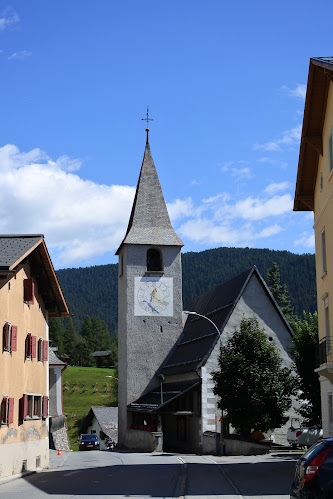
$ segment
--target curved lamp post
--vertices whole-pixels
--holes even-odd
[[[194,315],[202,318],[205,319],[211,323],[214,327],[218,334],[221,346],[222,346],[222,340],[220,331],[217,326],[211,319],[206,316],[202,314],[200,314],[194,311],[184,311],[186,310],[182,311],[187,315]],[[224,427],[223,416],[223,410],[222,408],[221,415],[221,453],[223,457],[225,454],[224,430],[223,425]]]

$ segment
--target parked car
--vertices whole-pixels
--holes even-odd
[[[100,449],[100,445],[99,438],[97,434],[93,433],[94,434],[82,434],[80,435],[79,446],[79,450],[90,450],[95,449],[99,450]]]
[[[294,447],[309,447],[314,444],[317,440],[323,436],[323,430],[319,426],[307,427],[302,427],[296,428],[292,426],[287,430],[287,439],[289,443]]]
[[[317,442],[301,456],[296,465],[294,479],[291,487],[290,496],[291,499],[328,499],[333,497],[333,438],[322,439]]]

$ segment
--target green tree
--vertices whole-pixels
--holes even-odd
[[[300,382],[300,391],[299,398],[302,403],[299,412],[304,419],[304,423],[311,425],[320,424],[321,420],[321,404],[319,374],[314,371],[316,367],[316,361],[315,354],[318,343],[318,317],[317,313],[312,314],[303,312],[303,319],[296,319],[293,326],[295,334],[293,338],[293,345],[291,350]]]
[[[241,435],[249,436],[252,430],[258,430],[264,432],[271,428],[281,427],[289,419],[284,415],[291,405],[291,397],[296,391],[296,383],[290,369],[282,366],[282,361],[273,345],[269,343],[264,332],[259,326],[258,322],[255,318],[241,320],[240,330],[235,332],[225,345],[221,347],[219,362],[220,370],[213,374],[215,386],[214,393],[220,397],[219,408],[227,412],[228,419]]]
[[[95,365],[95,362],[93,357],[92,356],[92,352],[89,345],[85,338],[81,337],[78,341],[76,347],[76,361],[77,365],[84,367],[91,367]]]
[[[92,321],[89,316],[86,316],[82,326],[81,332],[81,336],[86,342],[87,347],[89,348],[92,353],[95,350],[94,347],[94,330],[93,326]]]
[[[76,349],[78,341],[78,336],[75,327],[73,323],[72,318],[69,318],[67,325],[64,331],[63,336],[64,355],[66,355],[66,360],[71,364],[76,364],[77,360]]]
[[[267,283],[272,294],[282,311],[284,315],[289,322],[293,322],[294,318],[290,299],[288,295],[287,284],[280,284],[280,272],[277,263],[273,262],[272,267],[267,271],[266,278]]]
[[[49,336],[51,343],[52,341],[52,346],[57,347],[58,347],[58,354],[61,356],[63,353],[64,348],[63,345],[63,336],[64,330],[62,322],[63,321],[59,318],[50,318],[49,321]]]

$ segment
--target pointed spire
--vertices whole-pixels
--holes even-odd
[[[150,149],[147,130],[147,138],[144,155],[130,218],[126,234],[122,244],[135,244],[158,245],[183,246],[182,242],[172,227],[164,198],[158,177]],[[119,248],[116,254],[119,254]]]

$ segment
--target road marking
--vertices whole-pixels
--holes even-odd
[[[244,496],[241,494],[236,485],[233,481],[226,473],[223,468],[221,464],[220,464],[214,460],[208,457],[205,458],[208,460],[209,460],[218,466],[219,470],[224,477],[229,483],[234,490],[238,498],[239,499],[244,499]]]
[[[77,470],[69,472],[63,475],[66,476],[64,477],[70,476],[74,474],[77,474],[82,472],[82,470]]]
[[[175,489],[176,497],[178,496],[178,499],[184,499],[185,495],[186,478],[187,472],[187,464],[183,458],[179,456],[176,456],[176,459],[181,463],[182,467],[181,466],[181,471],[178,478]]]

